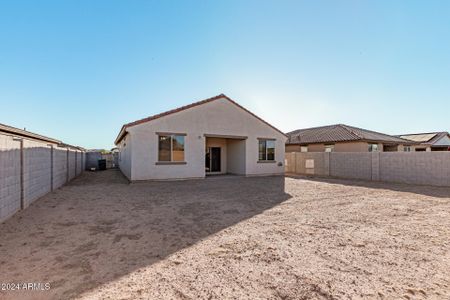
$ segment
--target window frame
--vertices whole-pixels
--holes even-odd
[[[324,152],[331,153],[329,152],[334,152],[335,144],[325,144],[324,147]],[[327,149],[330,149],[328,152]]]
[[[270,162],[268,163],[276,162],[276,156],[275,158],[276,152],[276,139],[266,138],[258,138],[258,162]],[[264,150],[263,159],[261,159],[260,154],[261,154],[260,149],[261,143],[264,143]],[[269,149],[273,149],[273,159],[268,159],[269,151]],[[273,143],[273,147],[268,147],[268,142],[272,142]]]
[[[380,148],[378,144],[376,143],[368,143],[368,152],[380,152]],[[373,150],[373,146],[376,146],[376,150]]]
[[[157,144],[157,159],[156,164],[160,165],[167,164],[186,164],[185,150],[186,138],[185,140],[186,134],[184,133],[173,133],[161,132],[157,132],[158,141]],[[170,145],[170,151],[169,149],[170,156],[170,160],[160,160],[160,147],[161,137],[169,137]],[[183,139],[183,160],[174,160],[173,156],[174,147],[173,142],[174,144],[175,137],[182,137]]]

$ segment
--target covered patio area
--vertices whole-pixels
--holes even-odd
[[[246,171],[246,143],[247,137],[243,136],[227,136],[221,135],[205,134],[205,175],[211,175],[228,174],[245,175]]]

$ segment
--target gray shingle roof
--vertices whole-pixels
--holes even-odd
[[[287,133],[288,137],[288,141],[287,144],[301,144],[324,143],[344,142],[351,141],[368,141],[392,143],[413,143],[401,138],[377,132],[355,127],[342,124],[337,124],[335,125],[330,125],[326,126],[302,129],[297,130]]]

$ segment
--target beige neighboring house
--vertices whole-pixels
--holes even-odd
[[[430,133],[425,133],[411,134],[401,135],[398,137],[418,143],[415,147],[415,151],[450,151],[450,134],[447,132],[434,132]]]
[[[129,180],[151,180],[203,178],[207,175],[214,174],[263,175],[284,174],[284,167],[285,143],[287,138],[285,134],[241,106],[226,96],[222,94],[217,96],[153,116],[123,125],[115,141],[119,151],[119,166],[121,170]]]
[[[318,127],[302,129],[297,130],[287,133],[288,139],[286,146],[286,152],[376,152],[413,151],[413,146],[417,143],[397,137],[377,132],[355,127],[342,124],[333,125]]]

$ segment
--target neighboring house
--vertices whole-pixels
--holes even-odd
[[[28,139],[32,141],[37,141],[46,143],[54,145],[62,144],[62,141],[51,138],[41,135],[24,130],[18,128],[3,124],[0,124],[0,134],[9,136],[11,137],[21,139],[19,138],[24,138]]]
[[[207,175],[212,174],[264,175],[284,173],[284,162],[286,135],[244,108],[226,96],[222,94],[217,96],[137,121],[123,125],[115,142],[119,150],[119,167],[129,180],[137,180],[203,178]]]
[[[401,151],[411,151],[412,147],[415,143],[401,138],[381,133],[342,124],[333,125],[311,128],[297,130],[287,133],[288,139],[286,146],[286,152],[371,152],[378,151],[382,152]]]
[[[415,147],[415,151],[450,151],[450,134],[447,132],[435,132],[431,133],[427,133],[411,134],[399,135],[399,137],[408,140],[418,143]]]

